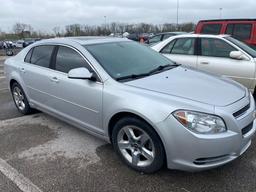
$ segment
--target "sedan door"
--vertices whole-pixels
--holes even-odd
[[[230,58],[230,51],[238,51],[237,49],[225,41],[221,39],[215,38],[201,38],[201,52],[199,57],[198,55],[198,68],[214,74],[223,75],[227,77],[231,78],[249,88],[252,89],[251,85],[253,80],[255,69],[255,63],[245,60],[239,60]]]
[[[52,106],[53,102],[54,102],[52,97],[51,96],[51,92],[53,91],[51,85],[51,79],[48,77],[55,73],[51,68],[50,70],[51,59],[53,54],[54,46],[50,45],[45,45],[41,46],[37,46],[31,49],[28,53],[23,64],[20,67],[20,69],[26,90],[27,90],[28,97],[31,103],[31,104],[36,105],[42,108],[48,109]]]
[[[197,56],[195,52],[196,38],[177,38],[168,43],[160,52],[161,53],[168,58],[175,62],[179,64],[185,65],[193,67],[196,67],[197,60]]]
[[[53,105],[57,113],[62,116],[83,127],[89,128],[92,131],[99,133],[103,133],[102,126],[102,105],[103,83],[101,83],[99,78],[95,72],[82,55],[76,50],[72,48],[64,46],[59,46],[56,54],[55,61],[55,74],[51,77],[54,81],[53,80],[54,86],[53,84],[54,89],[52,93],[55,101]],[[68,78],[68,73],[71,69],[85,67],[91,72],[95,74],[97,80],[93,81],[84,79],[72,79]]]

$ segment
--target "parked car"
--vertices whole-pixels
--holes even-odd
[[[186,32],[165,32],[163,33],[159,33],[151,37],[146,41],[145,42],[146,44],[153,45],[162,41],[170,37],[177,35],[186,34]]]
[[[18,40],[17,42],[16,40],[15,47],[19,48],[23,48],[23,46],[24,40]]]
[[[247,150],[251,143],[251,139],[256,130],[254,113],[255,109],[254,99],[247,89],[234,81],[218,77],[176,64],[162,55],[143,45],[123,38],[83,38],[61,38],[41,41],[33,44],[23,50],[16,56],[5,61],[5,71],[15,105],[21,113],[28,114],[35,108],[50,114],[106,140],[112,143],[115,150],[120,157],[127,165],[136,170],[148,173],[159,170],[166,163],[168,168],[190,171],[204,170],[222,165],[235,159]]]
[[[165,56],[174,61],[181,64],[194,67],[201,70],[228,77],[242,84],[255,93],[256,81],[256,51],[251,48],[245,44],[227,35],[208,35],[193,34],[189,35],[184,35],[170,38],[152,47],[155,50],[161,53]]]
[[[6,40],[4,41],[3,42],[3,48],[5,49],[9,48],[13,48],[14,47],[14,43],[12,41]]]
[[[145,33],[132,33],[128,35],[127,38],[134,41],[141,41],[142,38],[144,42],[147,41],[150,35],[151,34]]]
[[[2,41],[0,41],[0,49],[3,49],[4,47],[4,42]]]
[[[223,20],[205,20],[199,21],[196,27],[195,32],[195,33],[210,34],[216,34],[214,35],[221,34],[228,34],[235,38],[244,42],[253,48],[256,49],[256,19],[227,19]]]
[[[30,38],[25,38],[23,44],[23,48],[27,47],[28,46],[31,44],[32,44],[37,40]]]

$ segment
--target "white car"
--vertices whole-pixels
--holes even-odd
[[[229,77],[242,84],[248,88],[252,92],[254,92],[256,84],[256,51],[251,48],[245,44],[227,35],[213,35],[191,34],[186,35],[182,35],[171,37],[164,41],[151,47],[165,56],[174,61],[181,64],[194,67],[212,73]]]
[[[18,40],[15,44],[15,46],[19,48],[23,48],[23,46],[24,40]]]

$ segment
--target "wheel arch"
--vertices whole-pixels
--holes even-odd
[[[139,119],[143,121],[151,127],[152,127],[152,129],[156,134],[159,138],[164,149],[164,161],[166,165],[167,156],[166,155],[166,150],[164,142],[162,139],[161,135],[159,134],[157,130],[153,124],[149,119],[145,119],[145,118],[139,115],[132,112],[124,111],[120,112],[118,112],[111,117],[108,123],[108,137],[110,142],[112,143],[112,134],[113,128],[116,122],[117,123],[121,118],[130,117],[134,117]]]
[[[13,79],[11,79],[9,83],[10,91],[11,89],[13,84],[16,83],[20,84],[17,80]]]

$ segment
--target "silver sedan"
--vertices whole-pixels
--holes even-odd
[[[254,117],[255,105],[253,97],[245,87],[231,80],[214,76],[194,69],[177,65],[173,63],[168,59],[147,47],[125,39],[113,38],[89,37],[85,38],[63,38],[40,41],[24,49],[16,56],[9,59],[5,62],[5,70],[13,98],[18,110],[24,114],[28,114],[37,109],[50,114],[112,143],[115,150],[122,160],[129,166],[138,171],[149,173],[159,170],[166,163],[168,168],[190,171],[204,170],[222,165],[235,159],[247,150],[251,143],[251,139],[256,130]]]

